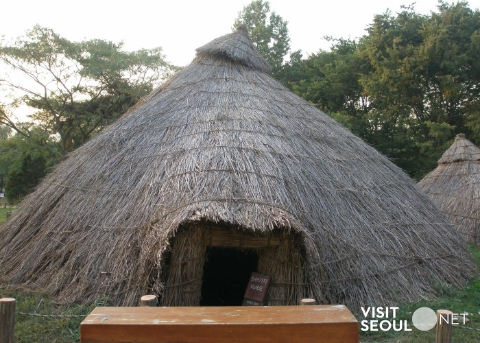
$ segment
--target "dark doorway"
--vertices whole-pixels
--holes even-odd
[[[243,298],[251,273],[257,270],[258,254],[253,250],[240,250],[224,248],[207,247],[207,258],[204,267],[203,277],[201,306],[242,306]]]

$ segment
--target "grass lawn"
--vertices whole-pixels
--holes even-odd
[[[446,309],[456,313],[460,313],[469,312],[469,321],[463,326],[480,329],[480,280],[478,276],[472,281],[462,290],[458,291],[451,288],[445,288],[437,298],[430,300],[425,300],[407,304],[399,304],[399,312],[396,319],[401,320],[407,320],[412,331],[410,332],[398,332],[378,333],[360,332],[360,342],[368,342],[405,343],[409,342],[416,343],[430,343],[435,342],[435,329],[426,332],[420,331],[413,327],[412,322],[412,315],[415,310],[421,307],[428,307],[436,311],[440,309]],[[452,338],[452,342],[472,343],[476,343],[480,342],[480,331],[470,330],[459,328],[453,328]],[[471,247],[471,251],[474,256],[479,270],[480,270],[480,248]],[[356,315],[357,320],[363,320],[363,314]]]
[[[58,304],[49,296],[23,288],[13,287],[0,283],[0,297],[14,297],[17,301],[15,334],[17,343],[68,343],[79,342],[79,325],[85,316],[97,306],[109,306],[104,300],[88,306],[84,306],[76,304],[64,305]],[[457,313],[469,312],[469,321],[466,326],[480,329],[480,280],[478,276],[463,289],[459,291],[446,287],[436,299],[419,301],[414,303],[398,304],[397,320],[407,320],[411,332],[368,333],[360,331],[360,342],[413,343],[431,343],[435,341],[435,329],[425,332],[420,331],[413,327],[411,319],[414,311],[421,307],[429,307],[435,311],[439,309],[447,309]],[[453,328],[453,342],[472,343],[480,343],[480,331],[467,330],[458,328]],[[25,316],[18,312],[42,314],[68,315],[82,315],[82,317],[67,317],[57,318]],[[472,248],[477,264],[480,268],[480,248]],[[360,321],[364,319],[362,314],[356,314],[356,318]]]
[[[68,343],[79,342],[80,333],[79,326],[82,320],[97,306],[108,306],[101,302],[86,306],[75,304],[66,305],[57,303],[50,297],[44,294],[19,287],[10,287],[0,283],[0,297],[12,297],[16,299],[15,334],[15,343]],[[50,317],[27,316],[20,313],[58,315],[65,316],[56,318]]]
[[[6,221],[6,215],[7,211],[12,211],[15,209],[9,208],[3,208],[3,206],[1,206],[0,209],[0,225]]]

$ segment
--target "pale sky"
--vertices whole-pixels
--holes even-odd
[[[0,0],[0,36],[6,39],[12,39],[23,34],[37,24],[50,28],[69,40],[77,41],[96,38],[125,43],[125,50],[136,50],[144,48],[162,47],[168,61],[180,66],[189,64],[195,55],[195,49],[222,35],[230,32],[238,12],[252,0],[204,0],[200,1],[186,0],[137,0],[133,1],[87,0],[73,2],[65,0]],[[327,1],[301,0],[269,0],[271,9],[288,22],[292,50],[302,49],[304,56],[322,49],[328,49],[328,44],[321,37],[328,36],[353,39],[362,36],[366,27],[373,22],[374,15],[384,13],[388,8],[394,13],[400,11],[400,6],[410,4],[415,0],[331,0]],[[417,0],[415,7],[417,12],[428,14],[432,11],[437,11],[438,0]],[[480,0],[472,0],[468,2],[472,9],[480,8]]]

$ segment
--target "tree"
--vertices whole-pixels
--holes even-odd
[[[18,124],[18,129],[29,133],[28,137],[18,132],[11,136],[3,137],[0,140],[0,173],[5,181],[5,191],[7,199],[11,203],[15,203],[30,192],[56,163],[58,163],[62,156],[60,152],[59,146],[53,137],[51,136],[46,128],[32,123]],[[2,130],[7,126],[2,126]]]
[[[429,83],[425,86],[428,91],[427,98],[431,115],[429,119],[433,121],[437,118],[455,128],[456,133],[465,132],[472,138],[480,138],[480,130],[474,123],[478,122],[480,106],[480,90],[478,86],[480,78],[480,62],[478,56],[480,56],[480,11],[471,10],[466,2],[460,2],[456,4],[449,4],[442,1],[439,6],[440,13],[433,14],[425,30],[425,46],[424,53],[429,79]]]
[[[3,142],[7,140],[10,135],[11,130],[8,126],[0,124],[0,146]],[[6,178],[6,175],[8,171],[7,168],[0,163],[0,193],[2,193],[4,188],[4,182]],[[0,154],[0,161],[2,157]],[[0,152],[1,152],[1,148],[0,147]]]
[[[436,162],[445,149],[449,146],[455,133],[465,132],[470,138],[480,140],[480,67],[480,12],[471,10],[465,2],[454,4],[440,2],[438,14],[422,15],[416,13],[413,6],[403,7],[399,13],[393,14],[389,11],[381,15],[376,15],[365,36],[358,41],[340,39],[334,40],[330,51],[321,51],[303,60],[285,64],[283,70],[288,72],[289,86],[297,93],[344,125],[386,155],[413,177],[419,179],[436,166]]]
[[[0,77],[0,85],[13,91],[18,95],[12,105],[26,104],[36,111],[30,118],[46,125],[51,134],[58,135],[61,151],[63,155],[82,144],[98,131],[110,123],[152,89],[154,83],[162,79],[171,67],[165,62],[160,48],[127,52],[122,50],[122,43],[118,44],[97,39],[81,42],[72,42],[62,37],[50,29],[36,25],[32,30],[28,31],[25,37],[21,37],[12,45],[0,44],[0,63],[4,72]],[[4,109],[0,114],[0,122],[14,129],[21,135],[29,136],[31,132],[20,130]]]
[[[337,39],[327,38],[333,43],[329,51],[321,51],[308,57],[303,62],[302,72],[297,71],[295,80],[291,82],[293,91],[333,117],[361,137],[365,138],[368,125],[368,120],[369,102],[359,81],[360,75],[367,72],[368,66],[358,55],[358,44],[352,40]]]
[[[0,142],[5,140],[10,136],[11,128],[5,125],[0,125]]]
[[[480,49],[480,12],[470,10],[465,2],[449,5],[441,1],[438,12],[428,16],[418,15],[412,7],[406,7],[395,16],[388,12],[383,15],[376,16],[361,44],[361,54],[372,67],[371,72],[362,76],[361,83],[372,104],[372,113],[377,130],[388,137],[388,148],[384,150],[380,149],[392,158],[396,158],[398,164],[409,171],[411,175],[418,178],[435,167],[438,157],[450,143],[450,139],[454,133],[464,132],[470,135],[477,122],[476,110],[474,104],[478,105],[480,92],[478,81],[480,77],[480,64],[478,60]],[[378,142],[373,142],[374,146],[379,147]],[[374,139],[378,140],[381,134]]]
[[[254,0],[248,5],[246,5],[235,20],[233,30],[235,30],[241,23],[246,25],[251,39],[258,50],[272,67],[272,75],[275,76],[281,71],[286,56],[290,49],[290,39],[288,33],[287,22],[283,20],[281,16],[277,15],[274,11],[270,12],[270,5],[268,1],[258,0]]]

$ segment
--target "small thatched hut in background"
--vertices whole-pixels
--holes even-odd
[[[427,175],[419,182],[419,186],[447,216],[450,222],[461,234],[467,242],[480,245],[480,149],[467,139],[464,134],[458,134],[455,139],[454,143],[447,149],[438,162],[438,167]]]
[[[313,297],[322,303],[343,303],[350,306],[390,304],[432,294],[442,284],[463,285],[472,274],[474,268],[464,243],[440,212],[408,176],[386,158],[310,104],[294,94],[268,75],[269,66],[254,47],[244,27],[236,32],[223,36],[200,48],[193,62],[96,137],[77,150],[41,183],[37,190],[22,202],[13,218],[0,229],[0,269],[7,281],[44,287],[63,300],[88,302],[106,294],[115,305],[136,305],[141,294],[159,293],[163,305],[236,304],[241,301],[250,272],[255,271],[271,275],[273,280],[266,298],[269,305],[297,304],[302,297]]]

